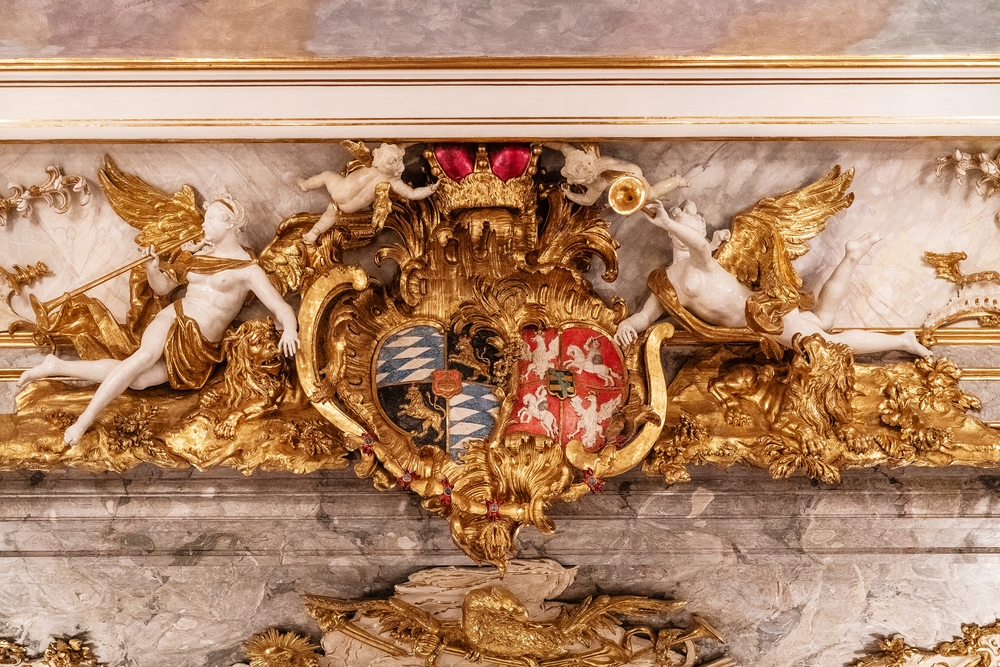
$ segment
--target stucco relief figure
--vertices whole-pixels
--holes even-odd
[[[437,183],[418,188],[407,185],[401,178],[404,171],[404,149],[396,145],[384,143],[379,147],[370,152],[361,142],[344,142],[345,147],[351,152],[354,158],[341,173],[329,171],[298,181],[299,186],[304,192],[325,186],[332,201],[319,220],[303,237],[305,244],[314,245],[322,234],[335,226],[342,214],[352,214],[373,206],[373,217],[384,220],[391,206],[389,195],[390,190],[406,200],[421,200],[433,194],[437,188]]]
[[[155,247],[145,248],[149,258],[145,271],[150,286],[157,295],[168,295],[183,283],[187,288],[184,296],[156,314],[143,331],[138,349],[124,360],[66,360],[50,355],[39,365],[21,375],[19,386],[44,377],[66,376],[101,384],[84,412],[66,431],[64,437],[66,444],[76,444],[104,408],[127,388],[141,389],[169,382],[174,389],[201,389],[209,379],[216,364],[222,360],[221,341],[249,294],[253,294],[273,313],[284,330],[279,343],[280,350],[288,357],[294,356],[299,344],[295,311],[283,299],[263,270],[240,244],[237,234],[248,222],[242,205],[223,193],[206,206],[202,228],[205,240],[196,244],[189,244],[173,263],[161,266]]]
[[[845,256],[815,298],[801,291],[802,282],[790,262],[809,251],[804,242],[821,232],[831,216],[849,207],[854,196],[846,192],[853,176],[853,169],[843,173],[837,167],[821,180],[800,189],[772,198],[766,198],[734,217],[731,235],[718,251],[706,237],[706,224],[692,201],[667,212],[659,201],[652,203],[656,215],[646,219],[669,234],[673,244],[673,263],[651,275],[648,283],[653,293],[640,310],[618,324],[616,338],[620,344],[629,344],[669,309],[681,317],[693,315],[704,323],[732,331],[742,329],[759,335],[761,344],[775,357],[779,352],[774,343],[791,349],[793,338],[819,334],[831,343],[845,343],[856,353],[872,353],[898,350],[920,356],[931,355],[930,349],[920,344],[912,331],[896,335],[860,330],[831,333],[835,317],[843,303],[857,264],[883,237],[873,232],[845,244]]]
[[[659,199],[676,189],[689,187],[688,181],[678,175],[650,184],[645,178],[641,169],[633,163],[613,157],[601,156],[596,144],[585,144],[585,150],[578,149],[568,143],[552,143],[545,145],[564,154],[565,162],[560,174],[567,180],[562,187],[567,199],[581,205],[588,206],[595,204],[616,177],[626,174],[639,178],[645,186],[647,199]],[[572,186],[582,186],[584,193],[575,192]]]

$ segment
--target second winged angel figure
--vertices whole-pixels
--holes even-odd
[[[41,364],[23,373],[18,384],[55,376],[65,376],[101,384],[83,413],[65,430],[65,443],[76,445],[104,408],[128,388],[141,389],[169,382],[174,389],[187,390],[204,388],[215,367],[223,358],[222,339],[251,293],[275,316],[283,331],[278,346],[286,356],[293,357],[299,345],[296,314],[272,283],[267,272],[246,248],[242,247],[237,235],[247,223],[246,211],[236,200],[224,193],[213,198],[203,209],[196,204],[193,191],[188,187],[171,197],[136,177],[120,172],[110,159],[100,174],[101,183],[115,211],[142,233],[136,238],[148,256],[144,273],[154,294],[165,297],[186,284],[185,294],[151,316],[147,315],[139,333],[128,332],[102,310],[91,306],[89,311],[102,313],[95,329],[109,339],[111,329],[124,339],[131,333],[132,345],[120,345],[127,354],[117,358],[65,360],[50,354]],[[49,319],[49,313],[39,312],[39,320]],[[161,264],[159,252],[168,255]]]
[[[616,337],[623,345],[631,342],[667,310],[694,330],[703,329],[708,337],[723,341],[740,339],[739,330],[748,328],[771,357],[779,356],[781,348],[790,348],[794,338],[818,333],[830,342],[847,344],[856,353],[871,353],[898,350],[921,356],[931,355],[930,350],[918,342],[913,331],[898,335],[853,329],[832,334],[834,319],[844,301],[855,270],[860,261],[882,237],[873,232],[845,244],[845,255],[816,297],[801,291],[802,283],[791,262],[809,251],[805,243],[823,230],[831,216],[851,206],[854,194],[846,193],[855,172],[836,167],[823,178],[800,189],[764,199],[734,217],[730,238],[713,255],[714,245],[706,237],[706,224],[691,201],[667,213],[660,202],[654,202],[655,216],[646,218],[669,234],[673,243],[673,261],[669,266],[654,272],[648,282],[653,293],[640,310],[620,323]]]

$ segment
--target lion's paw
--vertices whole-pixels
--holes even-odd
[[[745,409],[738,407],[734,407],[726,410],[725,416],[727,424],[744,428],[752,426],[754,422],[753,418]]]
[[[234,413],[225,420],[216,424],[214,431],[217,437],[225,439],[233,439],[235,435],[236,429],[240,421],[241,415],[238,413]]]

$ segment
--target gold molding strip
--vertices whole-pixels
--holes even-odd
[[[970,328],[943,329],[935,332],[936,347],[945,346],[989,346],[1000,345],[1000,328]],[[685,330],[678,330],[674,337],[665,344],[669,346],[696,345],[704,342]],[[868,328],[860,327],[851,330],[871,331],[895,335],[906,333],[912,331],[919,333],[920,329],[900,328]],[[844,329],[833,329],[830,333],[841,333]]]
[[[291,128],[424,127],[446,126],[453,127],[484,127],[517,125],[544,126],[698,126],[844,126],[867,125],[871,126],[968,125],[993,125],[1000,122],[1000,115],[973,116],[656,116],[581,116],[439,117],[321,118],[271,117],[249,118],[132,118],[0,119],[0,128],[64,128],[68,127],[105,128],[176,128],[199,127],[228,128],[287,127]],[[703,140],[718,140],[715,136],[707,135]],[[843,139],[853,139],[851,135],[843,135]],[[786,140],[793,137],[778,137]]]
[[[32,332],[18,332],[16,333],[0,333],[0,350],[5,349],[25,349],[38,347],[34,342]],[[70,346],[70,341],[64,337],[53,337],[53,341],[57,347]]]
[[[0,382],[15,382],[23,372],[29,369],[19,368],[0,368]],[[45,379],[64,381],[74,381],[79,379],[67,376],[50,376]]]
[[[742,55],[676,56],[525,56],[503,57],[479,56],[433,57],[259,58],[157,58],[135,59],[101,58],[44,58],[0,59],[0,71],[130,71],[153,70],[244,70],[259,69],[286,70],[448,70],[487,70],[510,69],[532,70],[561,69],[709,69],[880,68],[991,68],[1000,66],[1000,54],[973,54],[969,55],[800,55],[746,56]]]
[[[1000,380],[1000,368],[985,368],[972,367],[961,369],[962,375],[961,379],[971,381],[993,381]]]

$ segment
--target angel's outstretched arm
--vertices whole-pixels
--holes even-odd
[[[402,197],[411,200],[418,200],[426,198],[435,192],[438,187],[438,181],[427,186],[416,188],[412,188],[400,179],[394,179],[390,181],[392,190]]]
[[[621,322],[618,327],[615,336],[615,340],[622,345],[630,344],[637,339],[639,335],[647,329],[666,312],[662,304],[655,294],[651,294],[646,300],[642,308]]]
[[[639,177],[643,176],[641,169],[638,165],[628,161],[612,157],[607,157],[603,156],[598,159],[597,166],[601,172],[610,170],[624,172]]]
[[[148,256],[149,260],[145,266],[147,281],[155,293],[160,296],[164,296],[168,294],[178,287],[179,283],[174,280],[159,268],[159,257],[154,246],[149,246],[143,249],[143,254]]]
[[[596,203],[604,191],[606,184],[601,178],[596,182],[603,187],[597,187],[593,184],[584,184],[586,188],[586,192],[581,194],[572,191],[567,184],[563,184],[563,190],[567,199],[582,206],[590,206]]]
[[[646,217],[651,223],[663,229],[686,246],[690,252],[691,258],[697,265],[708,266],[713,263],[711,244],[702,232],[675,221],[668,215],[660,201],[656,200],[649,205],[655,210],[655,217]]]
[[[567,142],[547,142],[542,145],[548,148],[561,152],[564,156],[568,156],[574,152],[579,150]]]
[[[297,330],[297,318],[294,310],[281,296],[268,279],[266,273],[259,267],[253,267],[250,276],[250,288],[264,306],[272,312],[283,328],[283,332],[278,345],[287,357],[293,357],[300,345]]]

